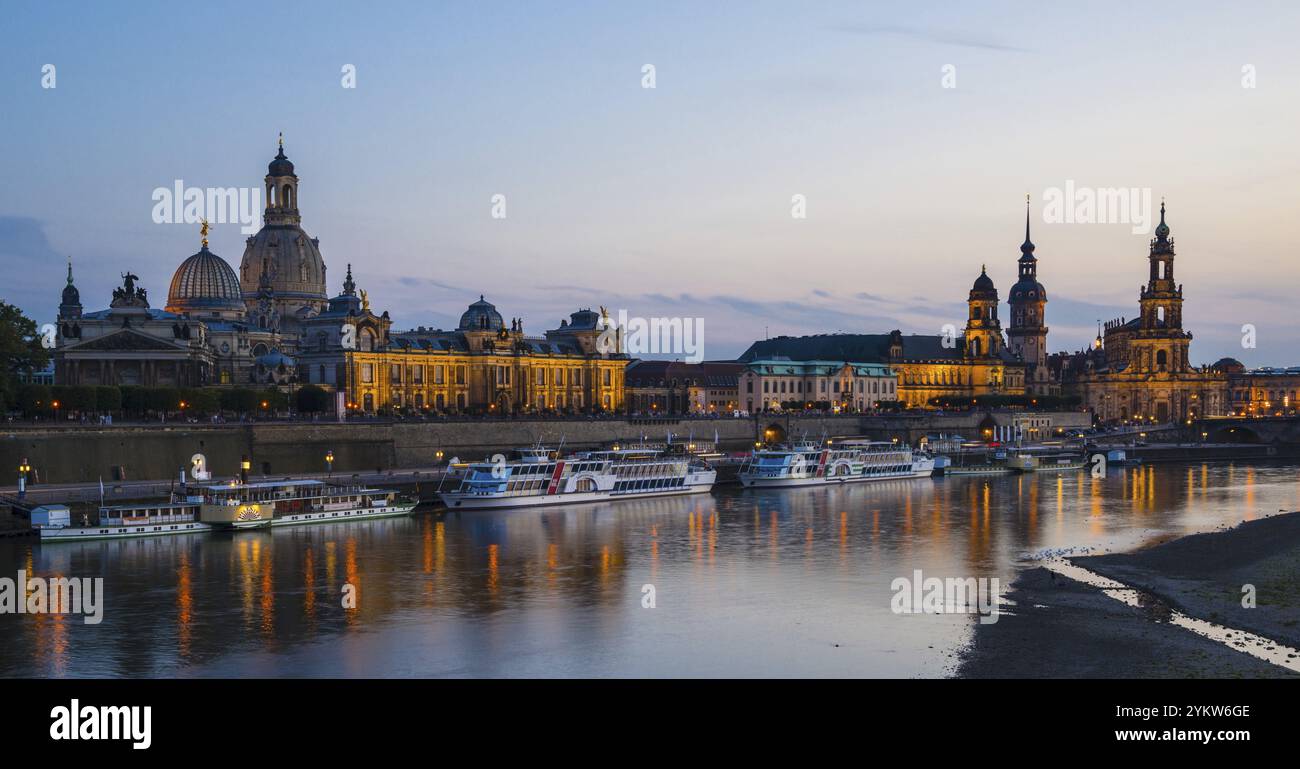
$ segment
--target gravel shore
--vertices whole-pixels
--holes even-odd
[[[1071,558],[1072,563],[1143,591],[1141,607],[1126,606],[1100,591],[1037,566],[1018,577],[1007,597],[1014,605],[1005,608],[997,624],[977,625],[972,643],[962,653],[957,676],[975,678],[1175,678],[1296,677],[1292,672],[1162,621],[1172,610],[1240,630],[1245,630],[1300,649],[1300,513],[1288,513],[1242,524],[1230,529],[1185,537],[1132,553]],[[1256,608],[1242,608],[1243,585],[1254,585]]]

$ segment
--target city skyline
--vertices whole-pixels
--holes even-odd
[[[1168,199],[1197,365],[1230,355],[1250,365],[1288,365],[1299,333],[1286,325],[1286,284],[1297,270],[1281,256],[1296,233],[1286,211],[1285,91],[1300,73],[1280,31],[1248,16],[1194,7],[1150,14],[1172,43],[1157,54],[1135,46],[1140,33],[1118,31],[1103,49],[1127,51],[1123,62],[1070,59],[1071,41],[1022,39],[1010,4],[984,14],[895,10],[869,25],[849,6],[829,4],[786,19],[768,5],[708,45],[724,19],[669,10],[528,11],[504,18],[473,9],[401,10],[435,30],[432,53],[417,49],[417,34],[397,32],[388,49],[354,43],[336,24],[339,7],[305,20],[286,10],[259,10],[260,26],[202,11],[182,19],[156,18],[146,8],[112,12],[127,28],[161,24],[161,50],[133,54],[94,37],[95,9],[56,28],[36,8],[19,11],[17,26],[31,32],[5,53],[5,86],[18,107],[4,130],[17,148],[4,159],[6,177],[23,181],[0,192],[0,263],[14,275],[0,294],[42,322],[52,321],[69,254],[87,307],[102,307],[125,269],[160,297],[176,264],[196,250],[197,227],[152,223],[152,190],[173,185],[256,188],[278,131],[303,175],[303,226],[320,240],[332,294],[340,287],[345,263],[399,328],[448,326],[479,293],[533,330],[548,328],[577,307],[605,305],[637,315],[706,318],[705,358],[731,358],[767,334],[937,332],[946,323],[962,326],[964,293],[984,263],[1002,295],[1014,282],[1023,194],[1032,194],[1041,279],[1048,291],[1049,350],[1078,350],[1095,337],[1097,321],[1132,315],[1151,231],[1136,234],[1128,223],[1064,224],[1042,222],[1044,193],[1068,186],[1135,189]],[[275,30],[286,23],[329,29],[318,46],[267,70],[262,56],[209,59],[181,54],[186,40],[246,53],[272,50]],[[1210,57],[1175,39],[1179,26],[1213,19],[1224,43]],[[235,265],[246,237],[235,224],[216,224],[210,237],[213,251]],[[799,61],[775,49],[782,19],[787,32],[826,43]],[[1061,90],[1111,106],[1106,119],[1061,109]],[[1212,140],[1238,148],[1207,166],[1195,149]],[[274,89],[221,88],[231,77],[276,81]],[[1051,8],[1087,36],[1095,22]],[[340,67],[356,66],[357,89],[340,88]],[[58,66],[57,88],[41,89],[41,67]],[[1243,324],[1257,326],[1258,349],[1241,347]],[[476,49],[474,29],[498,32],[491,46]],[[791,217],[793,195],[806,196],[807,219]],[[1242,87],[1245,65],[1259,67],[1258,88]],[[1123,70],[1129,89],[1098,95]],[[497,194],[507,196],[506,219],[490,216]],[[641,87],[647,62],[657,67],[655,89]],[[460,35],[438,36],[439,21],[455,20]],[[1151,87],[1134,87],[1134,70],[1152,73]],[[548,61],[548,74],[529,71],[530,55]],[[955,67],[956,88],[940,83],[947,65]],[[130,109],[105,95],[131,90]],[[526,114],[531,131],[520,135],[515,120]],[[144,86],[159,77],[167,98]],[[1042,125],[1004,130],[1028,117]],[[578,37],[589,46],[560,55]],[[363,24],[384,25],[382,9]]]

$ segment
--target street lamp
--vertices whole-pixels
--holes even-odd
[[[27,458],[24,458],[18,468],[19,474],[19,486],[18,497],[20,500],[25,498],[27,476],[31,469],[29,464]]]
[[[332,476],[332,466],[334,459],[334,455],[332,450],[328,450],[325,456],[325,460],[327,463],[327,477]]]

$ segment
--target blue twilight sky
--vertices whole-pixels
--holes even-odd
[[[128,267],[161,305],[174,266],[198,248],[197,226],[153,223],[153,190],[174,185],[259,187],[280,130],[298,171],[304,228],[320,240],[334,294],[348,262],[377,309],[389,309],[398,327],[451,326],[480,292],[536,334],[579,307],[626,308],[631,315],[703,317],[707,358],[732,357],[765,333],[872,332],[938,333],[944,323],[964,323],[966,293],[985,262],[1003,297],[1014,281],[1027,191],[1035,197],[1035,231],[1053,350],[1080,348],[1094,336],[1096,319],[1135,315],[1149,238],[1125,223],[1045,223],[1040,202],[1051,188],[1139,188],[1167,198],[1195,363],[1232,355],[1251,365],[1299,364],[1300,323],[1292,310],[1300,277],[1296,135],[1300,117],[1300,6],[1293,3],[454,2],[61,3],[9,1],[0,20],[0,294],[42,322],[54,318],[69,254],[86,309],[101,309]],[[237,224],[222,224],[212,234],[212,248],[237,267],[245,240]],[[1241,328],[1257,328],[1258,349],[1242,349]],[[44,64],[56,65],[56,88],[41,88]],[[806,219],[791,217],[793,195],[806,196]],[[356,89],[340,86],[345,64],[356,65]],[[493,219],[491,199],[505,195],[507,218]],[[655,89],[641,87],[644,64],[655,65]]]

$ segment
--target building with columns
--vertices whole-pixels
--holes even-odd
[[[317,241],[301,227],[299,179],[281,141],[264,178],[266,201],[263,227],[247,240],[238,273],[207,245],[207,223],[203,223],[201,250],[183,260],[173,275],[164,310],[151,307],[137,276],[126,272],[109,309],[84,313],[69,263],[67,283],[61,297],[54,361],[56,383],[161,386],[295,386],[314,384],[341,394],[351,410],[364,413],[408,411],[510,413],[615,411],[623,409],[626,357],[606,315],[583,308],[540,336],[526,335],[522,318],[506,321],[484,297],[469,306],[456,329],[395,332],[388,312],[373,312],[366,291],[358,289],[350,263],[339,295],[328,298],[326,267]]]

